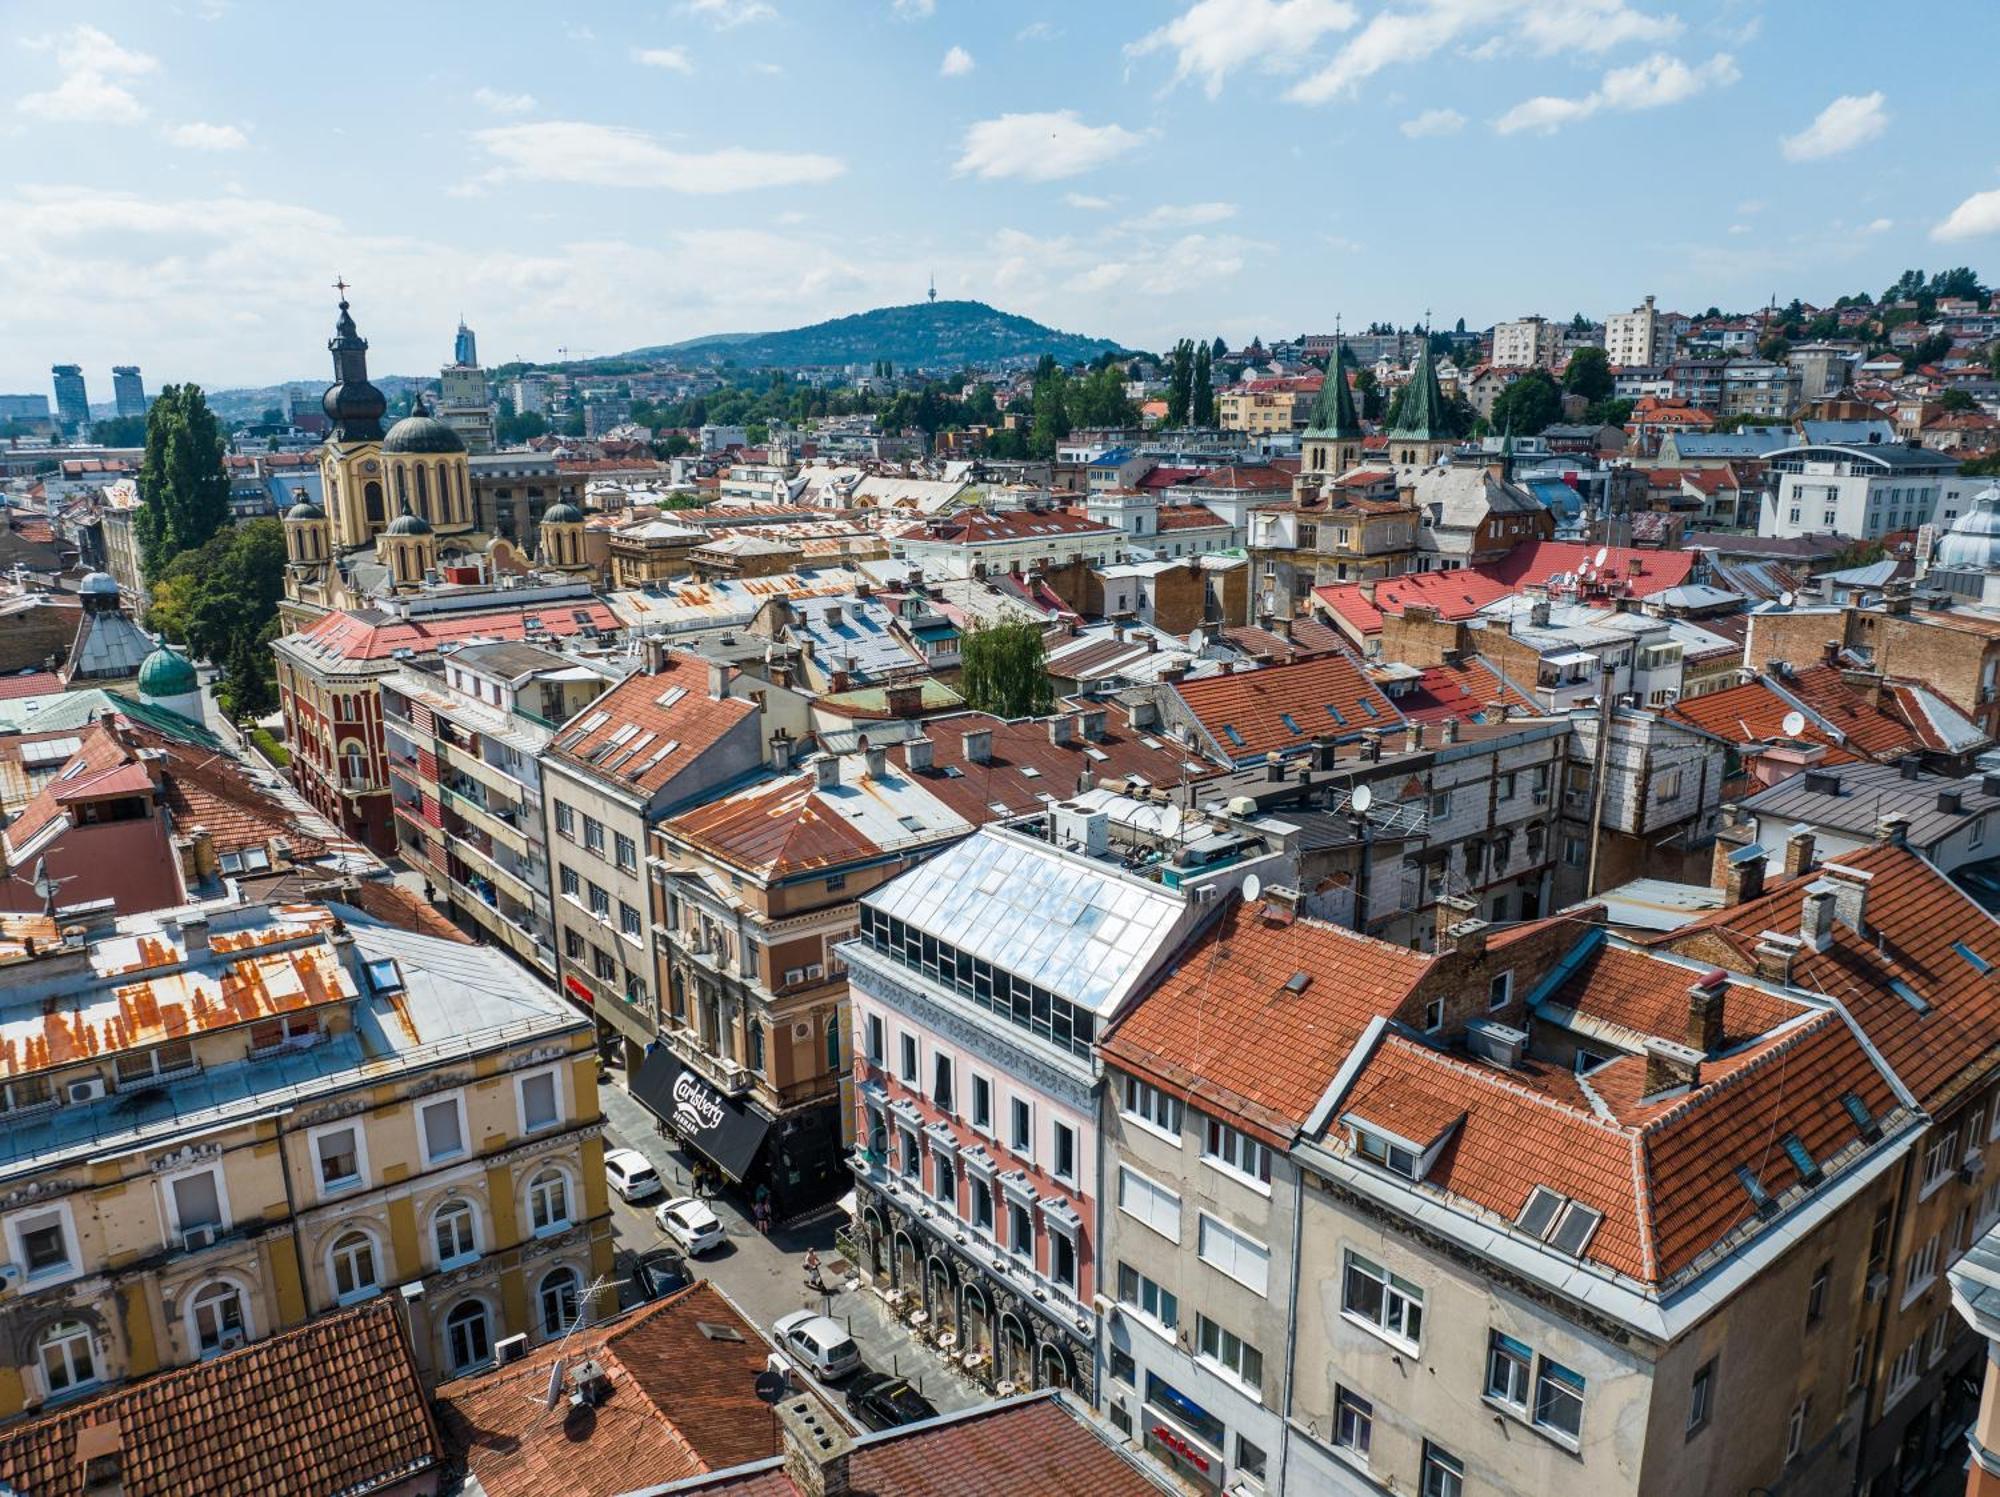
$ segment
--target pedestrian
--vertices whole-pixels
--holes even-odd
[[[820,1259],[815,1249],[809,1249],[804,1262],[809,1287],[816,1291],[823,1290]]]
[[[753,1208],[753,1213],[757,1229],[763,1234],[768,1236],[771,1228],[771,1216],[769,1204],[760,1200]]]

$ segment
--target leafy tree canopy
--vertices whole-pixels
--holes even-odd
[[[1042,631],[1035,623],[1023,620],[975,627],[961,640],[961,690],[970,707],[1010,719],[1049,712],[1053,705],[1053,691],[1046,672]]]
[[[143,567],[149,579],[161,576],[169,563],[183,552],[201,547],[229,522],[229,485],[223,464],[225,446],[220,427],[200,388],[192,384],[164,386],[148,413],[145,449],[138,478],[141,505],[133,521]]]

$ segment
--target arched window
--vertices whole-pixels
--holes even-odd
[[[386,513],[383,489],[379,482],[369,481],[364,488],[364,504],[366,521],[372,524],[381,524],[386,522]]]
[[[476,1213],[470,1203],[454,1198],[438,1208],[433,1219],[433,1231],[439,1269],[451,1268],[478,1256]]]
[[[365,1232],[351,1231],[337,1238],[331,1250],[332,1277],[336,1295],[343,1303],[373,1293],[379,1286],[374,1242]]]
[[[94,1339],[88,1326],[79,1321],[63,1321],[50,1326],[37,1341],[38,1356],[48,1395],[52,1397],[93,1385],[97,1380]]]
[[[539,1287],[539,1302],[542,1331],[545,1336],[554,1337],[564,1334],[577,1317],[579,1278],[574,1268],[558,1267],[543,1277]]]
[[[393,469],[393,475],[395,494],[399,510],[408,497],[407,467],[406,463],[398,462]]]
[[[426,468],[420,463],[415,466],[415,501],[413,508],[427,520],[435,522],[438,517],[433,514],[429,499]]]
[[[242,1344],[249,1336],[241,1291],[232,1283],[217,1280],[197,1291],[190,1301],[189,1312],[191,1335],[198,1353],[206,1357]]]
[[[569,1224],[569,1213],[567,1180],[561,1171],[551,1167],[536,1175],[529,1184],[528,1197],[532,1230],[541,1234],[566,1228]]]
[[[824,1030],[826,1067],[830,1071],[838,1071],[841,1067],[841,1030],[837,1013],[827,1019]]]
[[[490,1317],[484,1304],[476,1300],[467,1300],[454,1307],[446,1317],[445,1325],[447,1360],[453,1372],[464,1372],[491,1360]]]
[[[749,1040],[748,1050],[749,1056],[749,1069],[761,1075],[765,1068],[765,1058],[766,1042],[764,1025],[752,1019],[747,1025]]]

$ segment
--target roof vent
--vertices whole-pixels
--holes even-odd
[[[1842,792],[1842,778],[1838,773],[1810,770],[1805,773],[1805,788],[1808,793],[1822,794],[1838,797]]]
[[[1956,789],[1938,791],[1936,799],[1936,808],[1941,814],[1954,815],[1962,813],[1963,807],[1962,793]]]
[[[1303,994],[1309,986],[1312,980],[1309,974],[1302,970],[1294,972],[1285,984],[1286,990],[1295,996]]]
[[[825,755],[814,762],[815,783],[816,789],[827,790],[837,788],[840,782],[839,759],[833,755]]]
[[[1529,1038],[1526,1031],[1488,1019],[1471,1019],[1466,1026],[1466,1045],[1472,1053],[1497,1065],[1511,1069],[1519,1067]]]

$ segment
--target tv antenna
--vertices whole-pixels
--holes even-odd
[[[550,1366],[547,1382],[540,1394],[531,1396],[530,1402],[541,1402],[544,1411],[542,1417],[528,1433],[530,1438],[562,1402],[569,1368],[566,1349],[572,1337],[588,1323],[588,1310],[594,1300],[607,1286],[607,1280],[600,1274],[579,1294],[574,1312],[559,1344],[557,1354]]]

